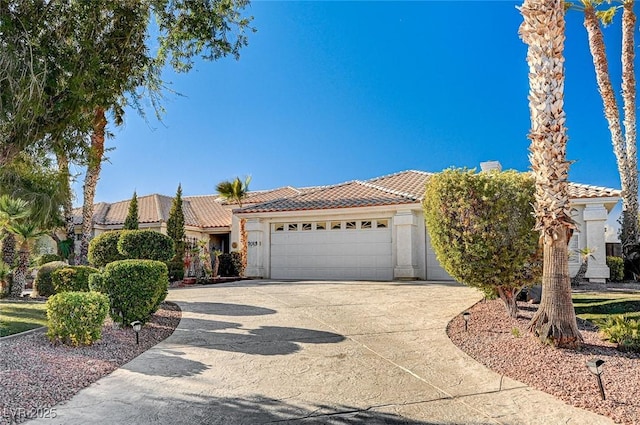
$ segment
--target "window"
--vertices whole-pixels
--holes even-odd
[[[279,231],[284,231],[284,224],[275,224],[274,227],[274,231],[278,232]]]
[[[302,223],[302,230],[305,231],[312,230],[312,224],[310,223]]]
[[[288,231],[297,231],[298,229],[298,224],[296,223],[291,223],[289,224],[288,225]]]
[[[337,221],[333,221],[335,222],[331,222],[331,230],[341,229],[341,222]]]
[[[372,222],[370,221],[362,221],[361,224],[361,229],[371,229],[372,227]]]
[[[350,221],[345,223],[346,227],[344,228],[349,229],[356,229],[356,222],[354,221]]]
[[[317,223],[316,224],[316,230],[325,230],[326,228],[326,223],[324,222],[319,222]]]
[[[388,228],[388,220],[377,220],[377,224],[376,227],[379,228]]]

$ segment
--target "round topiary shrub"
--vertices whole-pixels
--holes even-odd
[[[109,301],[106,295],[96,292],[63,292],[52,296],[48,299],[46,304],[48,324],[47,336],[52,340],[75,346],[82,345],[89,345],[101,338],[101,330],[109,308]]]
[[[88,266],[80,266],[69,266],[55,270],[51,275],[55,293],[74,291],[88,292],[90,290],[89,285],[89,277],[91,274],[98,273],[98,269]]]
[[[56,270],[65,267],[69,265],[61,261],[54,261],[43,265],[39,268],[34,283],[34,292],[36,295],[43,296],[47,297],[56,294],[55,289],[52,280],[52,273]]]
[[[229,277],[242,276],[244,273],[244,268],[242,262],[242,254],[237,251],[232,251],[234,252],[221,254],[219,257],[219,274],[222,276]]]
[[[62,261],[62,257],[56,254],[42,254],[41,256],[37,258],[36,263],[39,267],[47,263],[57,261]]]
[[[91,277],[91,286],[100,288],[109,296],[112,319],[125,325],[137,320],[145,322],[149,317],[159,306],[166,297],[168,292],[168,270],[166,264],[160,261],[131,259],[113,262],[107,265],[99,278]]]
[[[620,257],[610,256],[606,256],[606,264],[610,270],[610,277],[609,281],[616,282],[622,282],[624,279],[624,260]]]
[[[109,231],[101,234],[92,239],[89,244],[88,256],[88,260],[93,266],[101,268],[114,261],[122,260],[127,258],[118,251],[118,241],[123,231]]]
[[[183,261],[174,257],[174,258],[167,263],[168,268],[169,272],[169,280],[172,282],[184,279],[184,266]]]
[[[119,253],[129,259],[143,259],[167,262],[174,256],[174,244],[172,239],[168,236],[152,230],[133,230],[122,233],[117,245]]]

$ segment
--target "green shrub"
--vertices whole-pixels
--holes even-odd
[[[89,290],[92,291],[100,292],[104,294],[108,295],[108,292],[104,285],[104,281],[103,277],[101,273],[93,273],[88,275],[88,282]]]
[[[54,261],[43,265],[39,268],[34,283],[34,291],[36,295],[43,296],[47,297],[56,294],[55,289],[52,280],[52,273],[56,270],[65,267],[69,265],[61,261]]]
[[[42,254],[41,256],[37,258],[36,262],[37,266],[41,266],[47,263],[53,262],[56,261],[62,261],[62,257],[56,254]]]
[[[56,293],[72,291],[78,291],[87,292],[90,290],[89,285],[89,276],[94,273],[99,273],[98,269],[88,266],[70,266],[55,270],[52,274],[52,282]]]
[[[184,279],[184,265],[182,260],[175,257],[167,263],[168,268],[169,280],[172,282]]]
[[[239,251],[234,251],[234,252],[222,254],[219,257],[219,272],[220,276],[243,276],[244,270],[242,263],[242,255]]]
[[[541,278],[542,260],[538,245],[539,233],[533,230],[535,223],[532,205],[534,201],[534,181],[530,175],[513,171],[476,173],[472,170],[448,169],[429,178],[423,203],[425,218],[432,244],[438,260],[449,274],[460,282],[487,292],[487,288],[494,290],[503,301],[510,316],[517,317],[516,295],[523,287],[535,284]]]
[[[109,302],[106,295],[96,292],[63,292],[50,297],[46,304],[48,324],[47,336],[52,340],[75,346],[82,345],[89,345],[101,338],[101,330],[109,308]]]
[[[101,268],[114,261],[122,260],[126,258],[118,250],[118,241],[123,231],[111,231],[100,234],[90,241],[88,253],[88,260],[93,266]]]
[[[169,236],[150,230],[133,230],[122,233],[117,245],[119,253],[129,259],[144,259],[167,262],[174,256],[174,245],[173,241]]]
[[[620,257],[610,256],[606,256],[606,263],[610,270],[610,281],[615,282],[620,282],[624,280],[624,260]]]
[[[114,321],[120,321],[124,326],[135,320],[145,322],[149,317],[159,306],[166,297],[168,292],[168,270],[166,264],[160,261],[131,259],[113,262],[107,265],[102,273],[100,278],[96,278],[91,275],[91,287],[101,287],[102,291],[109,296],[112,317]]]
[[[618,344],[619,349],[627,351],[633,351],[640,352],[640,320],[637,320],[626,318],[622,315],[617,315],[612,317],[608,317],[606,320],[599,323],[600,332],[608,341]]]

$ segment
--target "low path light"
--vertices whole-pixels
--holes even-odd
[[[466,333],[468,330],[468,323],[470,319],[471,313],[467,311],[466,311],[462,313],[462,316],[464,320],[464,329]]]
[[[601,377],[603,370],[604,360],[594,358],[594,359],[587,361],[586,365],[591,373],[595,375],[597,378],[599,389],[602,400],[605,400],[605,394],[603,385]]]
[[[135,322],[131,322],[131,325],[136,334],[136,344],[139,344],[139,333],[141,329],[142,325],[143,324],[139,321],[133,321]]]

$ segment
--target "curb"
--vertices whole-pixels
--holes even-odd
[[[46,326],[42,326],[37,328],[36,328],[25,331],[18,333],[2,337],[0,337],[0,342],[2,342],[18,337],[40,332],[46,331],[47,327]]]

